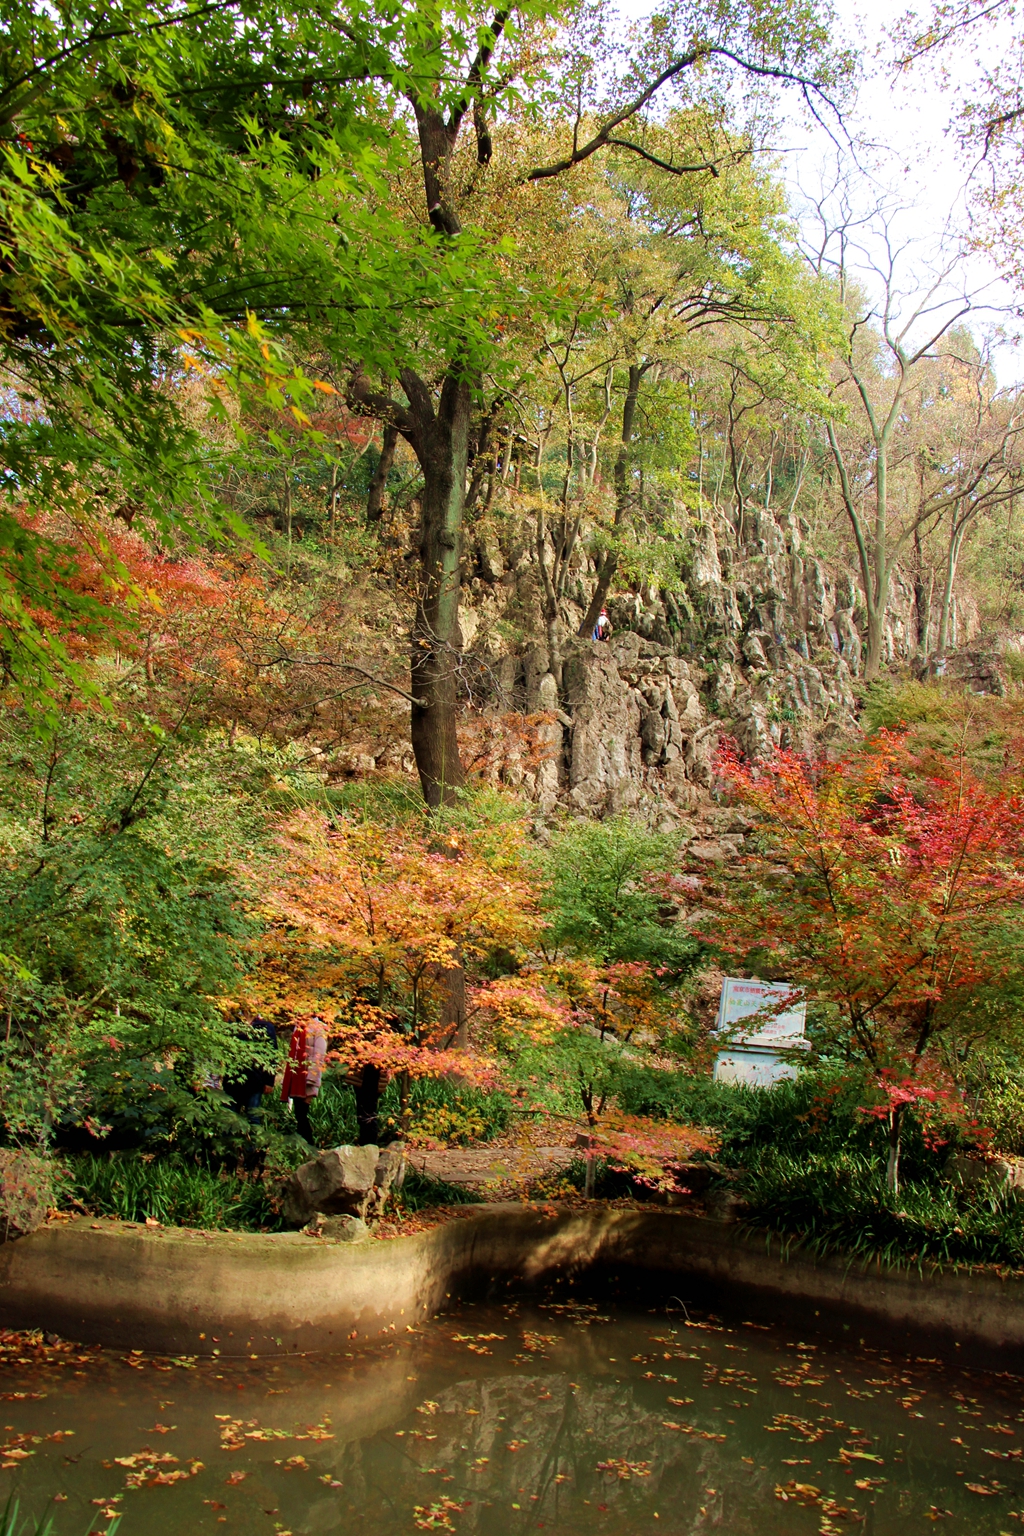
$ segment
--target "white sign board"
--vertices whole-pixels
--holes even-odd
[[[807,1048],[809,1043],[805,1040],[806,1004],[800,997],[799,992],[785,983],[770,983],[757,980],[726,977],[723,982],[716,1030],[728,1036],[730,1044],[738,1046]],[[745,1031],[740,1027],[743,1020],[762,1013],[750,1030]],[[770,1014],[762,1011],[770,1008],[779,1010]]]
[[[768,1088],[783,1080],[794,1079],[797,1075],[797,1065],[790,1059],[771,1051],[750,1049],[734,1051],[723,1051],[718,1054],[714,1068],[714,1081],[723,1083],[743,1085],[754,1088]]]

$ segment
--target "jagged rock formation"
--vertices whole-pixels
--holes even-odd
[[[778,744],[804,749],[850,730],[856,719],[855,685],[863,660],[858,588],[852,570],[830,568],[808,548],[808,526],[793,515],[747,509],[742,547],[726,518],[710,516],[696,528],[684,585],[673,591],[644,588],[609,598],[613,635],[605,644],[576,638],[596,580],[594,562],[581,542],[561,604],[561,654],[549,651],[536,546],[509,521],[505,542],[487,534],[466,554],[460,615],[463,694],[473,702],[466,728],[488,736],[488,746],[473,757],[478,770],[534,799],[546,815],[560,805],[579,814],[601,816],[641,805],[655,824],[673,824],[712,811],[713,758],[720,739],[731,736],[749,756],[760,756]],[[965,602],[955,617],[960,650],[948,657],[947,672],[979,691],[1002,692],[999,659],[977,644],[978,614]],[[896,571],[885,638],[888,663],[911,664],[918,651],[919,617],[912,588]],[[414,768],[405,733],[391,725],[387,743],[359,742],[350,750],[348,772]],[[515,715],[531,722],[532,748],[507,721]]]
[[[805,558],[798,521],[754,513],[742,556],[721,550],[712,522],[699,528],[686,593],[646,589],[609,600],[614,637],[606,644],[569,638],[559,659],[534,638],[544,633],[536,549],[479,549],[465,585],[463,640],[478,670],[490,668],[496,681],[489,707],[551,717],[554,725],[540,728],[547,754],[539,769],[506,761],[497,776],[533,794],[545,810],[559,801],[581,814],[603,815],[647,801],[671,820],[708,804],[714,753],[720,736],[734,736],[747,753],[758,756],[777,743],[807,746],[813,737],[851,725],[854,712],[853,679],[860,667],[861,644],[855,620],[855,589],[848,574],[833,582],[818,559]],[[562,606],[563,631],[574,637],[592,589],[593,563],[582,553]],[[528,643],[508,645],[510,627]]]

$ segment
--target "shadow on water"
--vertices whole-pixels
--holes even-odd
[[[309,1536],[396,1536],[420,1529],[490,1536],[546,1530],[564,1536],[632,1536],[713,1530],[727,1536],[895,1535],[926,1521],[981,1536],[1024,1530],[1024,1407],[1018,1378],[860,1346],[847,1348],[737,1315],[722,1320],[672,1301],[643,1310],[633,1286],[630,1300],[568,1290],[472,1305],[370,1349],[281,1360],[168,1359],[5,1343],[0,1402],[4,1422],[0,1503],[13,1491],[25,1515],[53,1514],[57,1536],[106,1531],[120,1517],[119,1536],[193,1536],[197,1532]]]

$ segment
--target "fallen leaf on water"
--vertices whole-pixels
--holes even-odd
[[[645,1461],[633,1463],[619,1458],[613,1458],[597,1463],[597,1471],[613,1472],[620,1481],[629,1481],[633,1476],[640,1477],[651,1476],[650,1463]]]
[[[241,1483],[248,1475],[247,1471],[240,1470],[236,1470],[231,1472],[225,1480],[226,1485],[236,1485]]]
[[[821,1491],[816,1486],[803,1484],[792,1480],[784,1485],[776,1485],[774,1492],[776,1498],[784,1502],[791,1501],[804,1505],[809,1505],[819,1502],[821,1497]]]
[[[443,1530],[451,1532],[455,1530],[451,1516],[462,1513],[469,1503],[460,1503],[443,1496],[442,1499],[428,1506],[414,1506],[413,1523],[417,1528],[427,1530]]]

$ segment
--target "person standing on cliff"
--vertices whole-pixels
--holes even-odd
[[[609,618],[606,610],[602,608],[600,614],[593,630],[592,639],[595,641],[605,641],[609,639],[611,634],[611,627]]]
[[[308,1105],[319,1095],[327,1049],[327,1028],[322,1020],[314,1016],[297,1022],[293,1029],[283,1079],[281,1096],[284,1101],[290,1100],[299,1132],[310,1145],[314,1145]]]

